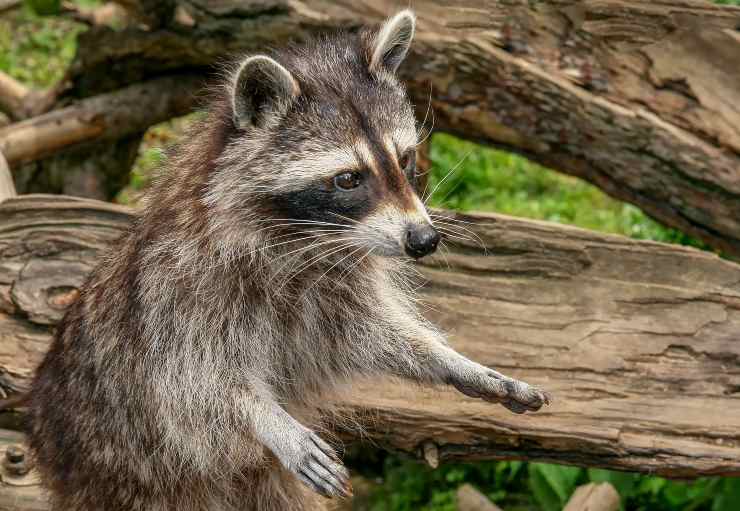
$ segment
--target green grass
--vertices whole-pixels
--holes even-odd
[[[62,78],[76,51],[76,37],[86,26],[64,17],[50,16],[40,16],[27,6],[10,11],[0,18],[0,70],[28,85],[40,89],[52,86]]]
[[[706,248],[703,244],[674,229],[668,228],[651,219],[635,206],[612,199],[597,188],[579,179],[554,172],[533,163],[518,155],[486,148],[442,134],[433,136],[431,147],[432,168],[428,190],[434,191],[429,204],[464,211],[489,211],[574,225],[599,231],[626,235],[634,238],[691,245]]]

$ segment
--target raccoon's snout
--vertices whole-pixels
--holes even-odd
[[[435,251],[440,240],[440,235],[435,228],[428,224],[412,224],[407,227],[404,243],[404,248],[407,255],[416,259],[429,255]]]

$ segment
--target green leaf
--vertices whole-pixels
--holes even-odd
[[[558,495],[549,484],[542,472],[535,467],[533,463],[529,465],[529,482],[530,488],[535,499],[544,511],[560,511],[562,504]]]
[[[25,4],[35,13],[39,15],[46,16],[55,15],[59,14],[61,6],[61,0],[25,0]]]
[[[577,481],[583,472],[582,468],[538,463],[530,463],[529,468],[530,482],[534,494],[540,504],[548,509],[560,509],[566,503],[573,491]]]
[[[589,480],[593,482],[608,482],[616,489],[620,496],[621,504],[621,508],[624,509],[626,499],[627,499],[635,494],[636,485],[639,475],[632,473],[593,468],[592,468],[587,471]]]
[[[737,511],[740,500],[740,478],[726,478],[723,482],[722,493],[714,498],[711,511]]]

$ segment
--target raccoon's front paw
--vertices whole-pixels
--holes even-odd
[[[524,382],[510,378],[494,370],[479,365],[475,370],[462,372],[451,379],[450,383],[460,392],[471,397],[479,398],[491,402],[500,403],[512,412],[520,414],[529,411],[537,411],[544,405],[549,404],[551,399],[549,394]]]
[[[342,464],[332,447],[325,442],[314,433],[309,431],[303,440],[301,452],[294,463],[290,463],[289,467],[303,483],[313,490],[326,497],[331,498],[337,496],[347,498],[353,496],[348,471]]]

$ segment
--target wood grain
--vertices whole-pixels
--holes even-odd
[[[555,403],[535,414],[516,416],[500,407],[469,399],[453,391],[420,389],[396,381],[360,383],[340,408],[364,426],[363,439],[421,457],[424,444],[435,443],[441,463],[453,459],[529,459],[648,472],[674,477],[693,477],[712,474],[740,475],[740,266],[694,249],[611,236],[560,225],[496,215],[452,215],[477,235],[482,243],[451,243],[449,253],[440,252],[420,267],[427,282],[423,292],[427,316],[450,333],[452,345],[469,357],[551,391]],[[24,389],[50,338],[51,331],[99,255],[130,221],[131,209],[105,203],[62,196],[31,195],[10,199],[0,205],[0,389],[9,394]],[[357,431],[347,429],[346,434],[357,437]]]
[[[616,198],[636,204],[653,217],[731,254],[740,255],[740,74],[740,7],[722,6],[703,0],[543,0],[535,2],[524,0],[416,0],[413,5],[419,20],[414,46],[401,72],[421,120],[431,100],[435,129],[521,153],[546,166],[586,179]],[[147,25],[115,32],[100,26],[81,35],[79,50],[71,74],[70,97],[87,97],[167,73],[211,73],[224,56],[256,52],[330,30],[351,29],[377,21],[408,4],[391,0],[188,0],[128,0],[123,3]]]

